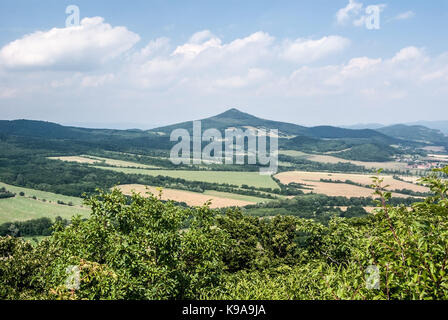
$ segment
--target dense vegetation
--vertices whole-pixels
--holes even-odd
[[[366,215],[367,213],[364,207],[376,207],[376,202],[373,198],[359,197],[354,197],[348,198],[340,196],[328,196],[320,194],[303,194],[290,199],[285,199],[245,206],[245,214],[260,217],[268,217],[280,215],[288,215],[300,218],[311,219],[326,224],[334,217],[361,217]],[[410,197],[408,198],[389,198],[389,204],[394,205],[401,205],[410,206],[414,203],[421,201],[420,199]],[[347,210],[342,210],[341,207],[347,207]]]
[[[54,221],[48,218],[41,218],[20,222],[22,221],[14,222],[4,223],[0,225],[0,236],[28,237],[31,236],[48,236],[52,234]],[[57,216],[56,221],[64,225],[68,225],[70,223],[65,219],[58,217]]]
[[[391,193],[383,192],[381,179],[375,179],[376,191],[381,201],[377,214],[358,218],[333,217],[326,226],[312,220],[288,216],[280,216],[264,219],[243,215],[239,210],[228,210],[224,216],[207,207],[197,208],[184,208],[160,201],[157,197],[145,198],[135,194],[130,200],[118,191],[100,193],[87,200],[93,212],[87,221],[76,218],[67,226],[59,222],[51,236],[34,246],[24,240],[8,236],[0,239],[0,298],[5,299],[433,299],[448,298],[447,266],[448,258],[448,182],[432,175],[422,180],[435,194],[421,202],[413,204],[411,210],[403,206],[393,207],[387,203]],[[448,176],[448,167],[442,170]]]
[[[1,187],[0,190],[0,199],[4,199],[8,198],[15,197],[15,193],[11,192],[7,190],[3,187]]]

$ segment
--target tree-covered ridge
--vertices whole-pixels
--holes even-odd
[[[343,159],[369,161],[388,161],[404,152],[411,150],[414,155],[420,147],[433,145],[442,146],[448,146],[448,139],[441,134],[420,126],[418,131],[412,127],[404,125],[387,129],[383,132],[367,129],[358,130],[328,126],[306,127],[290,123],[262,119],[235,109],[230,109],[224,113],[201,120],[202,130],[213,128],[218,129],[224,134],[225,129],[232,128],[238,128],[244,130],[248,128],[254,128],[270,130],[275,129],[279,130],[279,148],[297,150],[313,153],[340,152],[333,154]],[[169,140],[171,131],[181,128],[192,131],[193,121],[184,122],[150,130],[127,130],[93,129],[64,126],[54,123],[40,121],[20,120],[6,121],[0,119],[0,141],[24,148],[31,149],[49,150],[58,156],[62,153],[72,155],[103,150],[144,154],[169,151],[175,143]],[[401,147],[395,149],[392,145]]]
[[[74,219],[69,226],[58,223],[52,236],[35,246],[18,238],[6,237],[0,238],[0,298],[5,299],[444,299],[448,297],[448,285],[446,273],[448,258],[448,182],[433,175],[422,180],[435,194],[409,208],[402,206],[395,207],[388,204],[389,193],[383,191],[381,178],[375,180],[380,206],[375,214],[362,218],[332,218],[327,226],[311,220],[285,216],[262,219],[243,215],[239,210],[229,210],[223,215],[205,206],[198,208],[184,208],[160,201],[158,197],[145,198],[135,194],[130,200],[117,190],[92,196],[88,201],[93,211],[88,220]],[[372,270],[377,270],[379,278],[371,283]],[[448,167],[440,171],[447,176]]]

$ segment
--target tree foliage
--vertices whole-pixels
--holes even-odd
[[[355,218],[334,217],[325,225],[312,220],[289,216],[259,218],[247,216],[238,210],[228,210],[224,215],[207,207],[183,208],[169,202],[163,202],[156,196],[145,197],[135,194],[129,199],[118,191],[100,192],[87,201],[92,209],[91,217],[85,221],[75,217],[69,226],[59,222],[55,225],[53,234],[35,246],[21,239],[9,236],[0,238],[0,298],[5,299],[335,299],[444,299],[448,297],[447,267],[448,257],[448,181],[437,176],[443,173],[448,176],[448,167],[420,181],[431,189],[433,195],[409,207],[388,205],[389,193],[384,191],[381,178],[377,177],[372,185],[378,196],[379,206],[375,214]]]

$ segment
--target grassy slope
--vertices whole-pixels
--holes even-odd
[[[25,192],[25,197],[30,197],[35,196],[40,200],[44,199],[48,201],[55,202],[59,200],[67,203],[71,202],[75,205],[79,206],[83,204],[83,198],[74,197],[63,195],[32,189],[14,186],[10,185],[0,182],[0,188],[4,186],[7,190],[17,194],[17,197],[20,192]]]
[[[278,188],[278,185],[272,180],[271,176],[261,175],[257,172],[244,172],[222,171],[198,171],[176,170],[151,170],[128,168],[119,168],[95,166],[96,168],[116,171],[131,174],[143,174],[155,176],[167,176],[177,178],[181,178],[186,180],[207,182],[212,183],[226,183],[240,186],[243,184],[260,188],[263,187]]]
[[[17,196],[13,198],[0,199],[0,223],[16,221],[23,221],[46,217],[53,219],[59,216],[69,219],[73,216],[79,214],[86,217],[91,211],[87,208],[83,208],[76,206],[59,205],[55,203],[50,203],[39,200],[35,200],[31,198]]]
[[[4,187],[10,191],[16,193],[16,198],[0,199],[0,223],[15,221],[22,221],[44,217],[48,217],[53,219],[59,216],[69,219],[74,215],[79,214],[86,217],[91,211],[85,207],[81,207],[83,200],[80,198],[72,197],[36,190],[8,185],[0,182],[0,187]],[[73,202],[74,206],[62,205],[57,204],[58,199],[59,200],[65,203]],[[19,192],[24,192],[25,196],[19,196]],[[32,196],[36,196],[37,200],[31,198]],[[45,198],[46,202],[41,201]]]

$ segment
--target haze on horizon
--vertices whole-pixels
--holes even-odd
[[[448,120],[446,105],[448,98],[448,44],[445,40],[448,23],[448,2],[440,0],[426,4],[415,1],[391,1],[385,2],[354,0],[320,1],[283,1],[281,7],[273,1],[231,1],[221,2],[200,1],[190,2],[136,1],[131,4],[105,1],[48,1],[3,0],[0,7],[0,119],[27,119],[44,120],[69,125],[144,129],[213,116],[233,107],[261,118],[307,125],[349,125],[361,123],[393,124],[420,121]],[[366,28],[366,7],[376,5],[380,8],[381,28],[373,30]],[[66,8],[71,4],[80,8],[80,26],[65,27]]]

